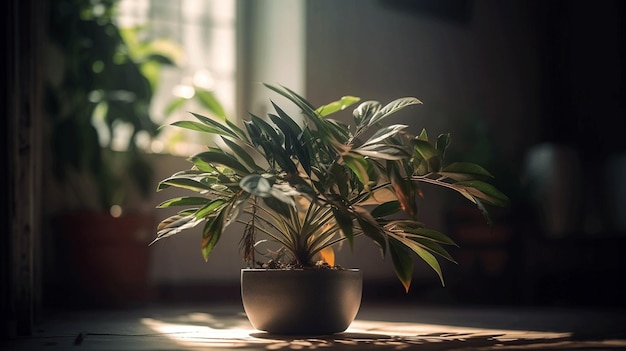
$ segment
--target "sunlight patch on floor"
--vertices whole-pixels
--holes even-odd
[[[355,320],[346,332],[328,336],[278,336],[255,330],[244,316],[215,316],[208,313],[193,313],[171,318],[162,319],[156,318],[142,318],[141,323],[158,333],[185,347],[210,347],[225,348],[263,346],[268,350],[293,349],[312,349],[320,347],[358,345],[362,347],[383,346],[394,349],[401,349],[414,345],[435,344],[444,342],[470,346],[480,345],[501,347],[505,344],[534,342],[545,343],[555,343],[572,337],[571,333],[522,330],[509,330],[465,327],[433,324],[366,320]]]

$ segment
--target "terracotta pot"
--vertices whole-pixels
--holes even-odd
[[[296,269],[290,270],[268,269],[241,269],[241,292],[244,309],[253,328],[275,334],[318,335],[338,333],[346,330],[355,318],[360,306],[362,291],[362,273],[357,269],[338,270],[324,269]]]

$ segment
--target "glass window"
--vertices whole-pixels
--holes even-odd
[[[153,121],[159,124],[168,124],[179,119],[193,119],[189,111],[207,115],[212,114],[199,103],[197,98],[192,98],[197,89],[202,89],[212,92],[224,109],[227,116],[236,116],[235,112],[236,19],[235,0],[119,0],[117,16],[121,28],[139,26],[145,27],[144,31],[151,39],[158,40],[164,39],[175,44],[179,50],[177,66],[166,66],[162,70],[158,87],[153,100],[151,109]],[[204,135],[179,128],[163,128],[160,134],[151,144],[150,151],[184,155],[188,155],[201,149],[208,141]],[[166,113],[168,105],[178,97],[190,98],[170,115]]]

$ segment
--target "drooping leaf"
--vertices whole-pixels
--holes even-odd
[[[204,206],[197,210],[195,214],[196,218],[201,219],[208,217],[216,216],[215,212],[219,212],[223,210],[225,205],[229,199],[217,198],[206,204]]]
[[[405,179],[402,175],[397,165],[391,161],[387,161],[387,169],[388,173],[387,175],[391,182],[392,187],[403,211],[409,216],[414,219],[417,218],[417,214],[418,210],[416,194],[416,185],[409,179]]]
[[[149,244],[149,246],[153,244],[157,241],[179,233],[184,230],[191,228],[197,225],[201,220],[196,219],[193,214],[185,215],[176,214],[167,218],[160,223],[157,228],[157,235],[155,239]]]
[[[364,208],[360,206],[353,206],[356,216],[357,221],[361,228],[364,234],[376,242],[380,248],[383,255],[386,251],[387,243],[383,228],[379,225],[374,217]]]
[[[408,238],[400,236],[394,236],[394,238],[410,249],[414,252],[436,272],[440,279],[442,286],[446,286],[445,285],[441,268],[435,256],[419,245],[415,242]],[[390,242],[393,241],[390,237]]]
[[[342,232],[348,241],[352,249],[353,246],[353,240],[354,236],[353,229],[353,221],[352,217],[345,207],[344,206],[340,207],[333,207],[332,212],[334,217]]]
[[[201,250],[202,252],[203,258],[207,261],[210,254],[219,240],[221,236],[224,224],[224,219],[228,210],[224,210],[219,212],[216,216],[208,217],[202,232]]]
[[[484,201],[489,204],[496,206],[502,207],[506,207],[510,202],[509,198],[492,185],[488,183],[482,181],[476,180],[467,181],[457,182],[452,185],[453,188],[458,190],[460,188],[465,190],[472,195]]]
[[[458,246],[450,237],[438,231],[433,229],[425,228],[423,224],[412,221],[407,226],[405,221],[399,221],[395,222],[391,222],[392,225],[398,223],[403,230],[408,233],[407,236],[412,237],[421,237],[433,241],[448,245]]]
[[[464,180],[468,180],[473,179],[477,177],[482,178],[494,178],[488,171],[478,164],[466,162],[455,162],[441,169],[438,173],[442,175],[458,181]]]
[[[404,287],[406,292],[408,293],[411,284],[413,272],[413,261],[411,256],[409,252],[406,247],[396,240],[390,237],[389,242],[389,249],[393,264],[394,270],[398,278]]]
[[[371,213],[373,217],[378,218],[386,217],[387,216],[392,215],[400,211],[401,209],[399,201],[395,200],[396,201],[389,201],[377,206],[377,207],[373,209]]]

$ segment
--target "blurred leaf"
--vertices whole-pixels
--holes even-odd
[[[343,110],[361,100],[359,97],[349,96],[345,96],[338,100],[330,103],[319,107],[315,111],[322,117],[324,117],[337,112]]]

